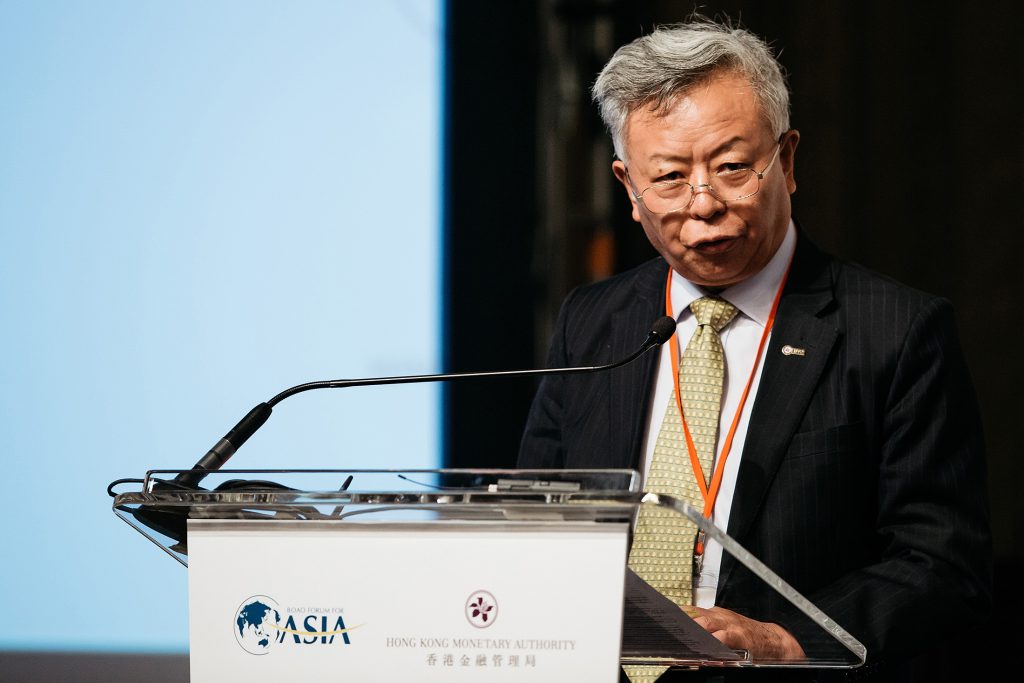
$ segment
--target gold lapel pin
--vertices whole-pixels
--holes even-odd
[[[793,346],[787,344],[782,347],[781,351],[783,355],[790,356],[804,356],[806,352],[804,348],[793,347]]]

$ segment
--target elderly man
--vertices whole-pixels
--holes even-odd
[[[979,623],[990,607],[990,550],[983,443],[976,401],[960,350],[950,304],[820,252],[790,217],[799,133],[789,127],[788,92],[779,66],[765,42],[742,29],[703,20],[657,30],[617,50],[592,89],[617,151],[611,168],[629,196],[633,216],[661,257],[628,272],[570,293],[560,312],[548,360],[551,366],[600,363],[624,356],[644,337],[650,323],[664,313],[677,319],[676,337],[655,356],[609,373],[545,378],[535,399],[521,444],[520,468],[637,468],[645,475],[645,489],[687,499],[867,646],[870,669],[889,678],[903,674],[905,660],[929,645]],[[628,564],[659,591],[697,615],[696,621],[728,646],[750,650],[755,657],[796,660],[828,650],[814,626],[715,544],[695,537],[695,528],[641,509]],[[656,679],[662,669],[626,670],[633,681]]]

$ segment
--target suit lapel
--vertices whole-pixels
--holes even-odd
[[[642,441],[655,373],[659,356],[657,350],[652,350],[636,361],[609,373],[609,396],[610,454],[613,461],[609,466],[616,468],[638,468],[640,460]],[[664,282],[667,275],[667,264],[659,259],[659,267],[646,268],[638,276],[635,288],[636,299],[614,313],[611,318],[610,350],[609,359],[623,358],[636,350],[653,321],[664,313]]]
[[[801,233],[789,279],[778,310],[775,324],[765,358],[757,396],[752,411],[730,515],[728,534],[742,544],[761,507],[765,495],[800,423],[836,340],[838,333],[828,313],[834,300],[829,261]],[[723,563],[719,585],[720,592],[736,563],[727,555]],[[803,355],[782,353],[786,345],[805,350]]]

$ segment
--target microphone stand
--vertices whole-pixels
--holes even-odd
[[[219,470],[247,439],[267,421],[274,406],[290,396],[314,389],[465,380],[500,377],[522,377],[589,373],[609,370],[627,365],[672,337],[676,330],[676,321],[668,315],[655,321],[645,339],[638,349],[627,357],[608,364],[575,367],[504,371],[494,371],[319,381],[305,383],[291,387],[253,408],[188,471],[179,474],[171,480],[159,482],[153,487],[157,490],[201,491],[199,484],[209,473]],[[185,551],[187,540],[187,509],[174,507],[148,506],[130,511],[134,516],[149,527],[175,540],[180,548]],[[232,491],[289,490],[287,486],[271,481],[230,480],[220,484],[215,491]],[[113,497],[112,487],[125,480],[119,480],[107,488]],[[342,491],[352,482],[350,477],[342,486]]]
[[[562,368],[475,372],[316,381],[297,385],[279,393],[268,401],[259,404],[252,409],[189,470],[176,476],[168,485],[181,489],[195,489],[207,474],[220,469],[226,462],[269,418],[275,405],[293,395],[315,389],[402,384],[442,381],[452,381],[504,377],[524,377],[589,373],[610,370],[629,364],[653,348],[661,345],[675,333],[676,321],[669,316],[663,316],[653,323],[647,336],[639,348],[627,357],[608,364]]]

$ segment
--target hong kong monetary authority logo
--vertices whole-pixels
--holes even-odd
[[[351,644],[350,632],[359,626],[346,626],[342,607],[281,607],[276,600],[264,595],[255,595],[244,600],[235,612],[233,629],[236,641],[247,652],[254,655],[267,655],[274,646],[322,646]]]
[[[465,609],[466,617],[470,624],[478,628],[486,628],[492,625],[498,617],[498,608],[497,601],[492,594],[484,590],[478,590],[470,594],[466,602]]]

